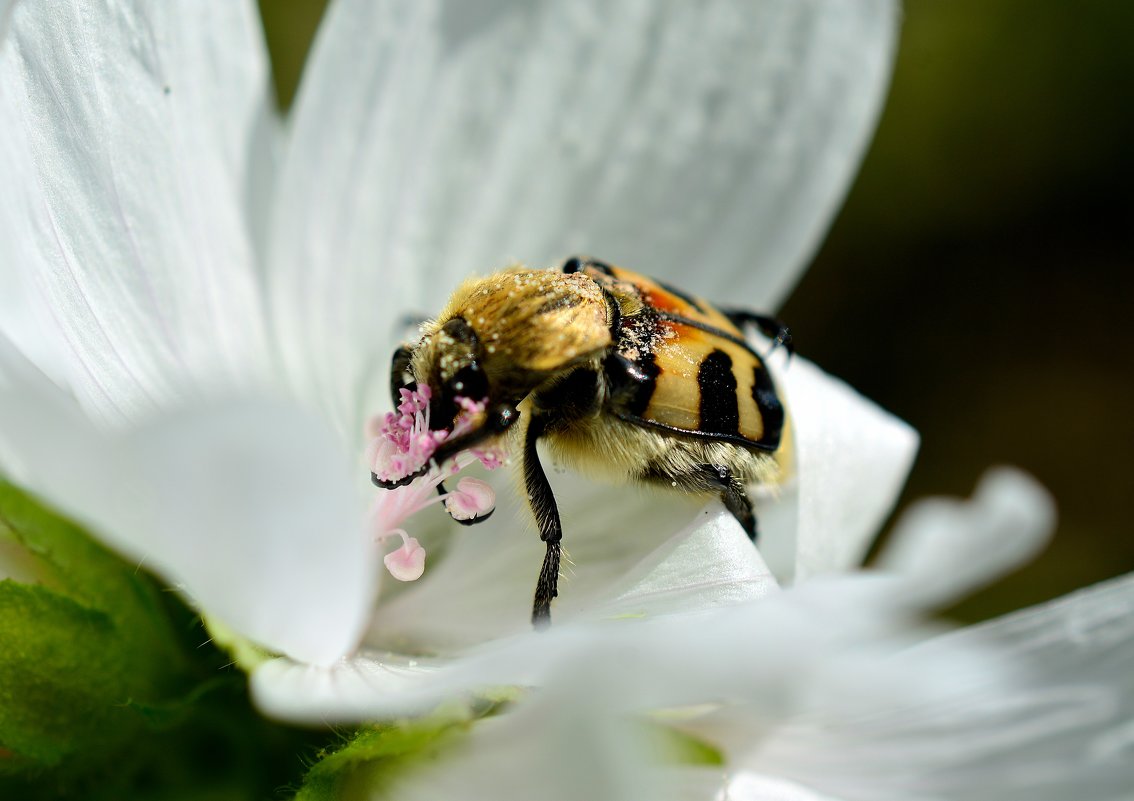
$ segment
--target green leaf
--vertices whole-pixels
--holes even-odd
[[[101,547],[79,527],[57,515],[12,485],[0,482],[0,539],[6,543],[6,553],[18,548],[23,554],[18,575],[28,581],[0,580],[0,744],[7,758],[0,760],[0,775],[27,774],[53,767],[61,776],[97,766],[124,749],[156,720],[144,710],[169,705],[191,691],[190,665],[171,617],[170,599],[156,587],[148,575]]]
[[[404,769],[423,760],[434,758],[455,740],[468,732],[477,721],[497,714],[507,706],[507,701],[482,700],[471,705],[458,702],[443,706],[427,717],[402,720],[365,728],[359,731],[348,741],[337,749],[321,753],[309,772],[294,801],[339,801],[352,798],[372,798],[374,791],[391,772]]]
[[[664,764],[678,764],[696,766],[721,767],[726,763],[723,752],[712,744],[683,731],[668,726],[656,720],[647,720],[643,725],[642,734],[656,760]]]
[[[213,701],[208,697],[220,691],[230,691],[235,681],[243,685],[243,676],[237,677],[230,672],[199,683],[186,695],[167,702],[150,703],[134,700],[129,701],[127,706],[143,717],[152,729],[157,730],[169,729],[181,724],[197,713],[202,703]]]
[[[0,581],[0,797],[33,801],[83,798],[89,801],[165,801],[207,798],[219,801],[279,797],[281,787],[294,786],[315,754],[335,737],[325,730],[310,731],[266,721],[250,704],[245,674],[231,667],[231,657],[213,646],[197,615],[136,564],[127,563],[75,525],[16,488],[0,480],[0,574],[11,578]]]

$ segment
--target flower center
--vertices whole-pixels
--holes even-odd
[[[462,477],[454,491],[447,491],[443,482],[477,461],[492,471],[505,463],[505,454],[498,447],[472,448],[460,452],[441,465],[432,459],[440,444],[471,431],[484,412],[485,402],[456,397],[460,412],[451,430],[431,431],[429,425],[429,404],[431,392],[427,385],[415,389],[402,389],[397,411],[369,420],[366,431],[370,441],[365,455],[375,483],[384,488],[371,507],[369,517],[376,541],[382,543],[394,538],[400,538],[401,545],[384,556],[384,563],[393,577],[401,581],[414,581],[424,573],[426,552],[417,539],[409,535],[402,525],[408,518],[430,505],[442,502],[452,518],[466,525],[485,520],[495,508],[495,492],[487,482],[468,476]]]

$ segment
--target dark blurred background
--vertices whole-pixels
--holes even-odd
[[[1015,464],[1031,472],[1055,494],[1061,515],[1056,539],[1042,558],[951,611],[962,620],[979,619],[1060,595],[1094,581],[1134,570],[1134,535],[1128,503],[1134,501],[1134,187],[1134,3],[1106,0],[1072,4],[1061,0],[908,0],[891,94],[863,169],[822,250],[780,315],[792,325],[802,352],[915,426],[922,434],[922,449],[901,503],[930,494],[967,495],[989,464]],[[321,0],[260,0],[282,105],[288,105],[324,4]]]

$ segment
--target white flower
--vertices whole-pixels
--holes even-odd
[[[1127,579],[995,624],[928,642],[917,617],[1026,555],[1051,522],[1043,497],[1013,475],[994,477],[971,507],[923,507],[904,522],[881,576],[821,577],[777,593],[776,585],[854,565],[891,504],[912,456],[914,434],[800,358],[779,374],[795,419],[798,482],[778,499],[759,503],[765,540],[758,554],[719,506],[698,512],[556,476],[576,565],[557,607],[557,626],[537,639],[526,627],[538,538],[515,521],[521,501],[504,492],[494,520],[467,532],[420,522],[397,569],[418,570],[413,540],[452,540],[420,581],[394,592],[377,585],[383,554],[368,532],[362,420],[385,406],[386,362],[400,315],[434,308],[459,277],[519,259],[542,265],[579,249],[770,311],[788,289],[838,203],[874,118],[890,54],[894,10],[889,2],[718,2],[704,9],[645,2],[506,2],[475,16],[461,3],[342,1],[330,11],[287,132],[270,113],[265,56],[253,5],[233,1],[119,4],[24,1],[0,25],[0,135],[0,453],[6,468],[182,590],[206,613],[281,656],[256,669],[252,687],[266,710],[298,720],[356,720],[422,710],[446,698],[500,684],[542,686],[508,714],[480,724],[439,764],[393,777],[392,797],[845,799],[1118,798],[1131,786],[1131,581]],[[653,765],[637,717],[662,706],[673,710],[663,721],[721,749],[727,764],[716,770]]]
[[[461,277],[518,259],[542,266],[580,249],[760,310],[772,310],[794,282],[842,197],[875,118],[892,54],[893,3],[826,0],[719,0],[702,8],[643,2],[509,2],[478,15],[456,2],[341,0],[328,11],[286,131],[271,113],[265,52],[251,2],[40,3],[17,4],[0,55],[0,331],[0,447],[6,469],[180,589],[208,616],[284,658],[258,674],[257,687],[296,689],[270,694],[272,711],[295,715],[352,701],[340,677],[353,675],[373,688],[430,685],[433,665],[397,653],[451,656],[495,638],[524,632],[540,542],[507,512],[471,531],[451,532],[447,556],[396,596],[377,586],[383,553],[368,534],[361,431],[366,416],[387,406],[387,367],[397,321],[408,311],[435,308]],[[764,561],[719,506],[695,514],[676,499],[642,501],[633,494],[556,477],[576,568],[556,609],[561,621],[714,606],[760,596],[776,585]],[[845,568],[859,559],[905,477],[917,438],[908,428],[800,358],[779,373],[795,423],[798,480],[777,500],[760,503],[767,563],[781,580]],[[418,554],[406,537],[405,576],[416,573]],[[414,537],[437,539],[424,522]]]

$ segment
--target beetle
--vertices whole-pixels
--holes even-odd
[[[493,440],[506,443],[520,453],[524,485],[546,552],[536,585],[531,621],[538,628],[550,623],[550,604],[557,594],[563,529],[557,505],[536,447],[542,440],[562,463],[609,478],[652,483],[699,495],[716,495],[755,543],[757,523],[746,485],[773,486],[782,481],[788,416],[765,362],[744,337],[744,327],[754,326],[789,353],[793,350],[790,329],[769,315],[720,308],[657,280],[593,259],[572,257],[557,270],[514,268],[464,281],[439,316],[423,324],[419,342],[396,349],[391,364],[391,390],[396,405],[400,390],[424,384],[430,388],[430,429],[451,430],[464,397],[481,402],[483,411],[474,425],[441,444],[429,460],[438,466],[465,449]],[[394,483],[373,479],[386,488],[413,479],[413,475]]]

